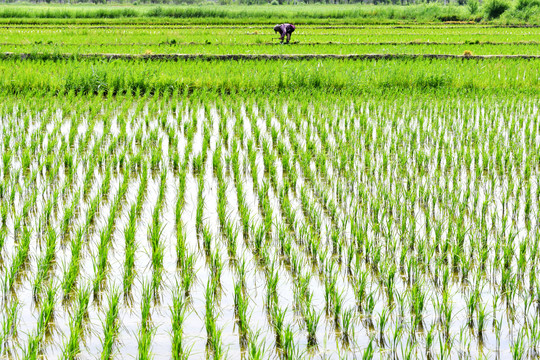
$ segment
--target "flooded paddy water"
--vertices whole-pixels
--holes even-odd
[[[392,99],[364,99],[340,103],[303,100],[259,100],[230,97],[196,100],[149,98],[136,101],[128,97],[119,102],[78,99],[68,108],[52,100],[45,106],[32,98],[22,105],[4,103],[0,122],[2,163],[1,182],[0,338],[4,358],[154,359],[183,358],[426,358],[509,358],[536,357],[539,340],[540,284],[535,274],[538,260],[538,187],[539,117],[536,99]]]

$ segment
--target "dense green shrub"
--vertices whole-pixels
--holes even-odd
[[[496,19],[500,17],[504,12],[510,8],[510,4],[507,1],[503,0],[489,0],[485,2],[484,6],[484,10],[485,14],[488,19]]]
[[[516,6],[516,10],[521,11],[534,7],[540,7],[540,0],[517,0]]]

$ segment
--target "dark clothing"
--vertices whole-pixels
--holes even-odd
[[[291,35],[295,30],[295,26],[291,24],[286,23],[286,24],[277,25],[274,27],[274,31],[280,34],[280,39],[282,43],[286,35],[287,39],[286,43],[289,43]]]

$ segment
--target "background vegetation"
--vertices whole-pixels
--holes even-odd
[[[155,5],[114,4],[116,5],[62,4],[19,5],[13,4],[0,6],[0,19],[62,19],[66,20],[113,19],[117,21],[138,21],[145,19],[170,23],[240,23],[244,24],[281,22],[285,21],[304,24],[319,23],[335,24],[340,23],[354,24],[412,22],[418,23],[458,21],[462,22],[497,21],[505,23],[527,23],[536,24],[540,23],[540,2],[536,0],[485,0],[480,4],[475,0],[463,1],[449,4],[437,2],[429,3],[410,3],[400,0],[407,5],[369,4],[331,4],[304,4],[272,6],[263,1],[263,5],[244,6],[242,2],[254,2],[258,0],[241,0],[240,5],[228,6],[220,6],[214,3],[207,3],[194,6],[182,2],[181,6],[173,6],[165,4]]]

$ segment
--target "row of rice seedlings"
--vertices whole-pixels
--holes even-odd
[[[177,283],[173,292],[172,305],[170,306],[172,327],[172,356],[175,360],[188,358],[190,349],[186,347],[183,337],[184,323],[186,315],[187,307],[185,291],[181,291],[182,285]]]
[[[114,344],[118,335],[119,327],[120,325],[118,317],[120,303],[119,303],[121,295],[120,291],[113,289],[109,295],[108,304],[108,308],[105,320],[103,324],[104,333],[101,340],[102,342],[102,348],[101,359],[111,359],[113,356]]]
[[[109,214],[105,228],[100,231],[100,240],[98,246],[98,252],[97,261],[94,261],[95,275],[93,286],[94,293],[97,295],[103,286],[108,268],[108,255],[109,251],[112,246],[112,239],[114,235],[116,217],[119,212],[122,202],[127,193],[127,189],[129,178],[124,175],[124,180],[121,184],[119,189],[109,209]],[[98,194],[103,192],[100,191]]]
[[[46,248],[44,253],[40,259],[38,260],[37,273],[33,283],[33,295],[35,300],[38,299],[42,290],[42,287],[46,281],[50,278],[50,274],[55,261],[56,251],[56,241],[57,235],[55,231],[51,228],[47,229],[46,244]]]
[[[16,283],[20,277],[27,267],[30,254],[31,230],[24,228],[22,236],[18,244],[17,249],[12,261],[11,266],[5,272],[4,285],[3,289],[5,297],[15,290]]]
[[[152,324],[151,313],[152,300],[154,292],[151,284],[143,283],[142,287],[141,310],[141,324],[138,335],[138,352],[137,359],[143,360],[143,359],[152,359],[152,340],[156,330],[155,326]]]
[[[36,329],[31,333],[28,336],[26,347],[24,353],[24,359],[34,359],[38,358],[39,354],[43,352],[46,345],[44,342],[46,337],[50,336],[52,330],[55,305],[55,296],[56,290],[52,284],[47,290],[47,294],[41,306],[40,312],[38,316]]]
[[[0,340],[1,352],[2,356],[10,356],[10,348],[9,344],[11,340],[11,342],[15,342],[18,336],[17,325],[19,321],[18,314],[19,316],[19,301],[16,299],[10,303],[6,303],[6,306],[4,314],[2,318]]]
[[[163,203],[165,194],[167,171],[163,170],[160,177],[160,182],[159,193],[152,217],[152,222],[149,229],[149,240],[151,247],[151,262],[153,271],[152,280],[152,288],[156,297],[158,296],[162,281],[163,271],[163,261],[165,248],[161,238],[163,233],[163,227],[160,222],[160,214],[163,207]]]
[[[70,320],[69,329],[70,333],[65,342],[63,348],[62,357],[69,360],[76,359],[80,354],[80,344],[81,340],[84,336],[84,324],[88,316],[88,306],[90,302],[91,295],[91,291],[90,287],[81,286],[78,290],[77,297],[77,304],[74,312]]]

